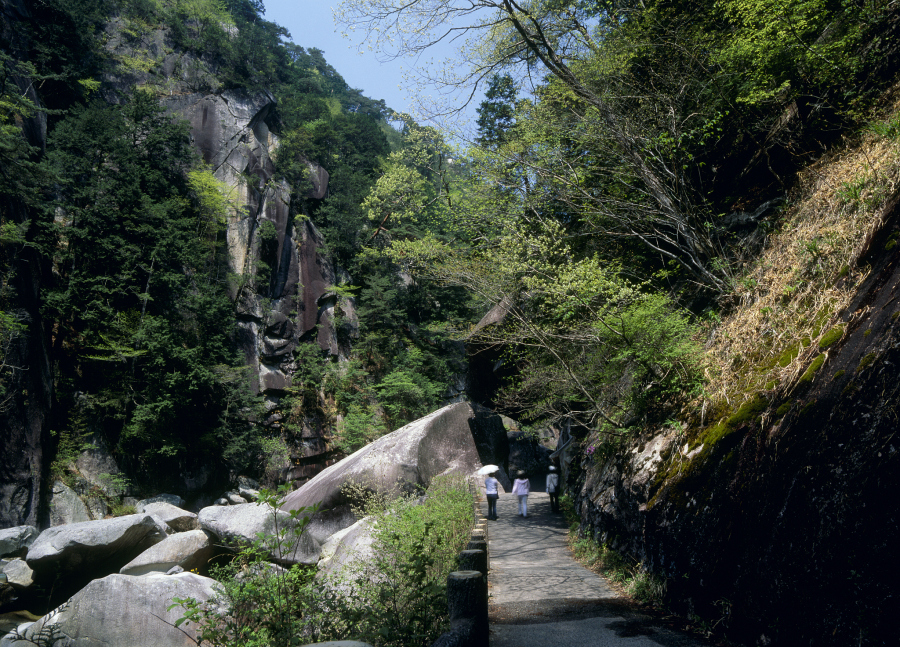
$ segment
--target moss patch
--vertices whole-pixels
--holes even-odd
[[[798,415],[798,419],[802,419],[811,413],[813,409],[816,404],[816,400],[812,400],[802,407]]]
[[[775,413],[775,418],[780,419],[786,415],[793,405],[793,400],[788,400],[780,405],[777,409]]]
[[[837,380],[838,379],[844,375],[846,371],[842,369],[834,373],[833,380]]]
[[[844,327],[839,325],[832,328],[820,339],[818,344],[820,349],[824,350],[840,339],[843,335]]]
[[[787,366],[799,355],[801,348],[800,343],[795,343],[786,349],[778,358],[776,362],[778,366],[783,368]]]
[[[856,369],[856,372],[860,372],[872,364],[876,358],[876,353],[869,353],[861,359],[859,364]]]
[[[811,382],[816,373],[822,366],[825,360],[825,354],[819,354],[813,361],[798,381],[798,384],[806,384]]]
[[[863,334],[864,337],[868,337],[871,333],[872,332],[871,329],[867,329]]]

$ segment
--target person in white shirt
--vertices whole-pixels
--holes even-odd
[[[495,477],[498,472],[494,472],[485,477],[485,493],[488,505],[488,511],[487,520],[497,520],[496,505],[499,495],[499,482]]]
[[[550,498],[551,508],[551,512],[555,513],[559,513],[559,476],[556,472],[555,466],[550,466],[546,479],[546,491]]]
[[[519,506],[519,516],[528,518],[527,501],[528,495],[530,491],[530,485],[529,481],[525,476],[524,471],[520,470],[517,473],[517,477],[513,484],[512,493],[518,496]]]

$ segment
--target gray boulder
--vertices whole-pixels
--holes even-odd
[[[189,571],[206,567],[208,560],[212,557],[214,549],[210,541],[209,535],[204,530],[191,530],[191,531],[174,534],[143,552],[120,569],[121,574],[138,576],[154,572],[166,573],[177,566],[185,571]]]
[[[161,519],[175,532],[183,532],[198,529],[199,525],[196,514],[182,509],[171,504],[162,501],[144,504],[139,504],[136,508],[136,513],[144,513],[153,515]]]
[[[160,502],[169,504],[179,508],[184,508],[185,502],[183,498],[177,495],[163,493],[149,498],[138,501],[136,505],[136,510],[140,511],[141,507],[153,503],[158,503]]]
[[[343,486],[352,482],[379,493],[398,495],[428,486],[436,475],[447,472],[457,472],[470,475],[483,464],[504,462],[503,450],[506,446],[506,434],[499,417],[485,409],[465,403],[455,403],[442,408],[383,437],[324,470],[299,489],[286,496],[281,509],[295,510],[320,504],[320,512],[313,515],[306,532],[316,552],[303,557],[305,561],[316,561],[322,545],[328,537],[356,522]]]
[[[322,547],[320,560],[317,564],[318,571],[323,574],[338,574],[351,564],[362,564],[368,562],[372,554],[372,546],[374,542],[374,517],[367,517],[334,534],[326,540]]]
[[[256,503],[246,503],[230,506],[210,506],[201,510],[198,517],[201,527],[219,538],[225,546],[232,550],[237,550],[256,541],[260,535],[267,538],[271,543],[269,553],[272,560],[285,565],[300,563],[310,564],[315,562],[318,556],[318,546],[313,547],[309,533],[304,533],[299,542],[292,541],[293,534],[289,531],[293,524],[290,514],[283,511],[274,509],[270,506]],[[287,540],[282,546],[274,545],[275,537],[280,529],[288,529]]]
[[[34,582],[32,569],[27,564],[24,560],[17,558],[3,565],[2,571],[7,577],[8,583],[14,587],[22,589],[30,587]]]
[[[51,528],[42,532],[28,549],[26,560],[29,566],[39,575],[55,573],[68,574],[76,573],[82,577],[98,577],[117,570],[152,545],[161,541],[167,536],[164,522],[148,514],[135,514],[111,519],[76,523]]]
[[[229,504],[236,505],[247,503],[249,501],[236,492],[230,491],[224,494],[223,497],[228,500]]]
[[[53,486],[50,502],[50,526],[56,526],[91,521],[92,517],[87,507],[76,492],[60,481],[56,481]]]
[[[114,574],[91,582],[63,605],[24,630],[25,641],[16,641],[9,634],[0,641],[0,647],[23,647],[39,644],[49,647],[68,647],[76,645],[86,647],[114,646],[119,647],[188,647],[197,645],[196,624],[187,623],[175,628],[175,623],[183,614],[179,607],[168,610],[174,597],[193,598],[202,602],[214,597],[215,580],[190,573],[169,576],[153,574],[141,577]],[[53,636],[49,641],[38,642],[38,634],[43,630]]]
[[[106,494],[110,496],[118,496],[130,494],[129,488],[125,481],[121,479],[121,472],[116,462],[109,451],[104,441],[100,436],[93,434],[87,440],[87,446],[77,458],[75,464],[82,477],[92,485],[98,487]]]
[[[0,530],[0,558],[10,556],[22,556],[38,535],[38,531],[34,526],[26,525]]]

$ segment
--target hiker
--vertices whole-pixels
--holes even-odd
[[[517,477],[513,484],[512,493],[518,496],[519,506],[519,516],[527,518],[528,516],[527,505],[527,500],[530,489],[530,485],[529,480],[525,478],[525,472],[520,469],[517,473]]]
[[[553,513],[559,513],[559,476],[556,472],[555,466],[550,465],[546,480],[546,491],[550,497],[551,511]]]
[[[492,472],[485,477],[485,494],[488,505],[488,509],[487,520],[497,520],[496,505],[499,495],[499,482],[496,478],[497,472]]]

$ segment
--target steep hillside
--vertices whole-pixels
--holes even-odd
[[[417,148],[420,128],[407,118],[402,134],[388,124],[389,108],[349,87],[318,51],[290,44],[284,29],[263,19],[262,2],[87,0],[32,3],[3,1],[3,180],[1,200],[3,231],[1,415],[12,433],[0,440],[4,464],[0,524],[43,523],[54,504],[51,489],[60,481],[99,505],[93,514],[102,515],[125,494],[167,489],[210,501],[244,474],[273,482],[304,482],[326,465],[384,433],[460,395],[464,363],[462,350],[440,326],[472,318],[473,303],[464,293],[404,277],[395,264],[365,251],[373,246],[372,217],[363,202],[390,168],[389,155]],[[440,138],[430,138],[425,158],[444,155]],[[436,180],[424,177],[418,188],[426,193]],[[101,468],[82,468],[87,456]]]
[[[566,452],[582,530],[640,563],[649,572],[666,579],[668,604],[674,609],[746,644],[890,644],[896,634],[892,621],[900,609],[895,593],[900,510],[893,493],[900,484],[900,445],[896,442],[900,336],[897,296],[900,285],[900,197],[897,193],[900,159],[897,154],[898,118],[895,105],[866,131],[805,170],[779,220],[772,222],[764,251],[735,287],[732,313],[706,330],[709,383],[708,394],[685,408],[678,422],[644,434],[604,459],[602,451],[584,453],[598,438],[577,439]]]

